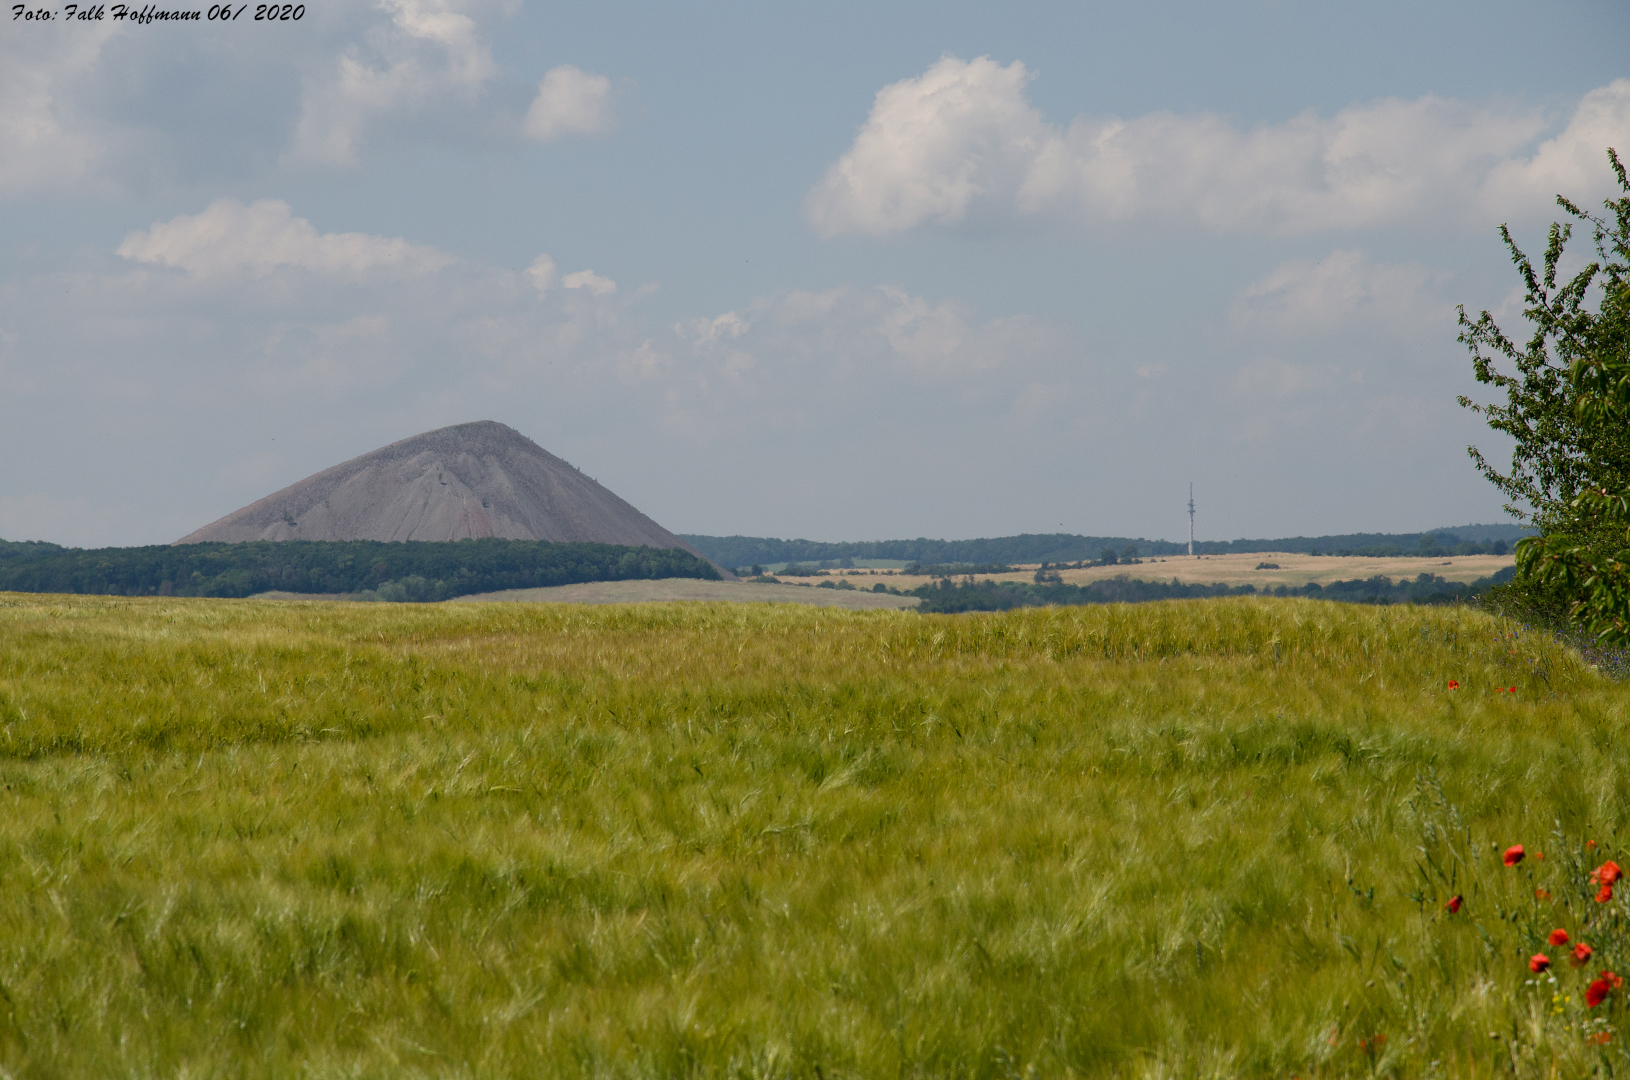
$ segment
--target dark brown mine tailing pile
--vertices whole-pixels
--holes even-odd
[[[446,541],[485,537],[553,541],[573,541],[694,550],[621,498],[508,426],[490,420],[437,429],[384,447],[318,473],[224,517],[180,539],[177,543],[306,540]]]

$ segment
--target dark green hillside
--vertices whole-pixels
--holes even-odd
[[[328,594],[365,593],[376,599],[430,601],[475,593],[600,581],[681,577],[718,579],[714,567],[683,550],[586,543],[559,543],[488,538],[453,542],[297,541],[195,544],[80,550],[44,544],[0,543],[0,591],[96,594],[244,597],[270,591]]]

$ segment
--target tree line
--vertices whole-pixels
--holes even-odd
[[[1249,595],[1308,598],[1368,604],[1435,604],[1464,602],[1485,594],[1493,585],[1509,580],[1515,571],[1510,568],[1471,583],[1452,582],[1431,573],[1395,580],[1385,576],[1292,586],[1258,588],[1250,584],[1237,585],[1150,581],[1123,578],[1103,579],[1082,584],[1005,582],[942,579],[908,593],[922,598],[917,611],[947,613],[1008,610],[1021,607],[1064,606]]]
[[[681,549],[485,538],[452,542],[294,541],[192,544],[82,550],[43,544],[0,541],[0,591],[148,596],[245,597],[268,591],[354,595],[361,599],[433,601],[485,592],[602,581],[682,577],[718,580],[718,571],[709,563]]]
[[[853,560],[888,560],[928,566],[1099,562],[1105,549],[1114,551],[1120,559],[1186,555],[1187,544],[1141,538],[1083,536],[1072,534],[1034,534],[956,541],[928,539],[840,542],[737,536],[723,537],[685,534],[682,539],[721,566],[747,568],[756,565],[793,564],[814,567],[836,567]],[[1372,533],[1223,541],[1196,541],[1195,553],[1208,555],[1280,552],[1371,557],[1506,554],[1515,542],[1532,531],[1519,526],[1486,526],[1461,532],[1450,530],[1396,534]]]

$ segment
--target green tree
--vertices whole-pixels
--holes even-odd
[[[1484,310],[1474,322],[1460,309],[1461,340],[1473,351],[1476,379],[1506,391],[1506,404],[1479,405],[1462,396],[1459,403],[1484,416],[1491,427],[1514,439],[1511,471],[1502,474],[1474,447],[1467,448],[1479,470],[1508,496],[1507,510],[1536,524],[1541,535],[1518,544],[1519,589],[1525,602],[1563,609],[1606,644],[1630,642],[1630,590],[1623,561],[1630,544],[1630,244],[1630,179],[1615,150],[1607,152],[1623,196],[1605,201],[1606,216],[1588,212],[1559,194],[1557,201],[1575,222],[1552,225],[1541,271],[1537,271],[1503,225],[1500,232],[1525,287],[1525,315],[1534,330],[1525,347],[1519,347]],[[1558,268],[1576,222],[1589,227],[1598,256],[1559,286]]]
[[[1559,194],[1557,201],[1571,217],[1592,227],[1599,257],[1558,286],[1558,267],[1573,231],[1573,223],[1552,224],[1541,270],[1537,270],[1503,224],[1499,231],[1525,287],[1525,315],[1534,331],[1524,347],[1505,333],[1485,309],[1474,322],[1459,308],[1460,341],[1472,351],[1476,379],[1506,392],[1506,403],[1479,404],[1462,395],[1458,403],[1485,417],[1490,427],[1514,439],[1510,471],[1501,473],[1474,445],[1467,449],[1480,472],[1507,496],[1507,511],[1533,522],[1542,534],[1575,533],[1582,523],[1573,503],[1583,491],[1623,490],[1630,485],[1630,429],[1586,420],[1580,412],[1580,384],[1570,375],[1576,365],[1602,353],[1617,326],[1622,335],[1622,310],[1616,314],[1610,302],[1597,312],[1590,305],[1624,284],[1630,234],[1630,202],[1623,198],[1607,201],[1612,220],[1586,212]],[[1627,197],[1630,193],[1625,170],[1614,150],[1608,156]]]
[[[1570,599],[1571,612],[1603,645],[1630,645],[1630,485],[1621,471],[1584,487],[1568,502],[1569,527],[1518,544],[1518,565],[1524,576],[1559,590]],[[1596,264],[1599,309],[1580,334],[1579,347],[1568,372],[1568,388],[1574,399],[1574,422],[1602,446],[1630,435],[1630,179],[1616,155],[1611,155],[1624,197],[1606,201],[1609,218],[1574,212],[1592,223],[1599,259]]]

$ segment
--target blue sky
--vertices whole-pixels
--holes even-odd
[[[583,468],[674,531],[857,539],[1053,531],[1179,537],[1191,479],[1203,537],[1416,529],[1501,518],[1499,495],[1472,471],[1464,446],[1503,447],[1453,401],[1477,388],[1453,325],[1455,303],[1520,323],[1520,294],[1494,230],[1503,221],[1538,249],[1559,191],[1592,202],[1612,193],[1605,146],[1630,151],[1630,9],[1621,3],[992,5],[539,5],[515,0],[390,0],[310,5],[297,23],[6,23],[0,37],[0,446],[0,537],[90,545],[164,542],[330,464],[435,426],[492,417]]]

